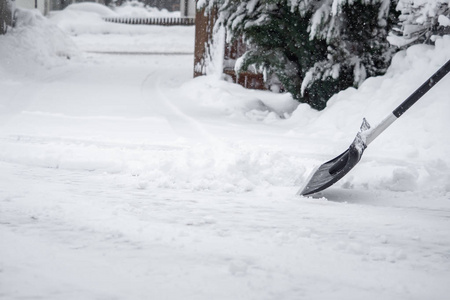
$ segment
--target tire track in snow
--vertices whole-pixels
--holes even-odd
[[[155,110],[161,115],[165,117],[174,131],[182,137],[190,139],[199,142],[219,143],[219,140],[207,131],[203,125],[192,117],[185,113],[178,107],[171,100],[164,90],[172,88],[162,82],[171,80],[171,74],[164,70],[159,69],[148,74],[141,84],[141,96],[144,102],[151,106],[153,110]],[[157,97],[153,97],[147,93],[155,90]],[[148,85],[150,79],[156,77],[156,81]],[[159,76],[155,76],[158,71]],[[149,102],[148,99],[152,99]]]

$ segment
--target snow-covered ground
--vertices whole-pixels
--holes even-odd
[[[436,47],[415,46],[397,55],[386,76],[367,80],[359,90],[350,89],[335,96],[325,111],[317,112],[292,100],[289,96],[250,90],[210,77],[192,79],[194,28],[124,25],[104,23],[98,13],[75,10],[78,17],[66,10],[47,19],[23,10],[16,27],[0,40],[0,299],[393,299],[447,299],[450,292],[450,120],[450,75],[445,78],[371,145],[356,168],[336,185],[312,198],[297,196],[297,191],[313,168],[345,150],[354,138],[363,116],[375,125],[450,58],[450,37],[438,41]],[[103,54],[94,52],[147,52],[153,55]]]

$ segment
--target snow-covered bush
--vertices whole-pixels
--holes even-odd
[[[450,15],[449,0],[399,0],[397,8],[401,13],[398,26],[393,30],[392,34],[389,38],[390,42],[395,45],[401,47],[419,43],[425,43],[432,44],[434,40],[433,36],[440,36],[450,34]]]
[[[204,4],[211,8],[213,3],[219,7],[219,23],[225,26],[232,37],[243,36],[250,46],[241,62],[242,70],[252,65],[262,69],[270,75],[276,75],[287,90],[299,101],[308,103],[316,109],[323,109],[331,95],[350,86],[357,86],[368,77],[383,74],[387,68],[394,51],[386,38],[395,18],[395,10],[391,8],[397,1],[381,0],[323,0],[319,1],[303,0],[209,0]]]

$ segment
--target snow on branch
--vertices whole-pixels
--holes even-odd
[[[393,31],[389,37],[391,44],[402,47],[418,43],[433,43],[435,36],[441,36],[450,34],[450,18],[449,0],[399,0],[396,9],[401,12],[398,27]]]

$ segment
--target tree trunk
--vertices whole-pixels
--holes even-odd
[[[12,5],[10,1],[8,0],[0,0],[0,34],[5,34],[7,30],[8,26],[12,26],[13,19],[12,10]]]

